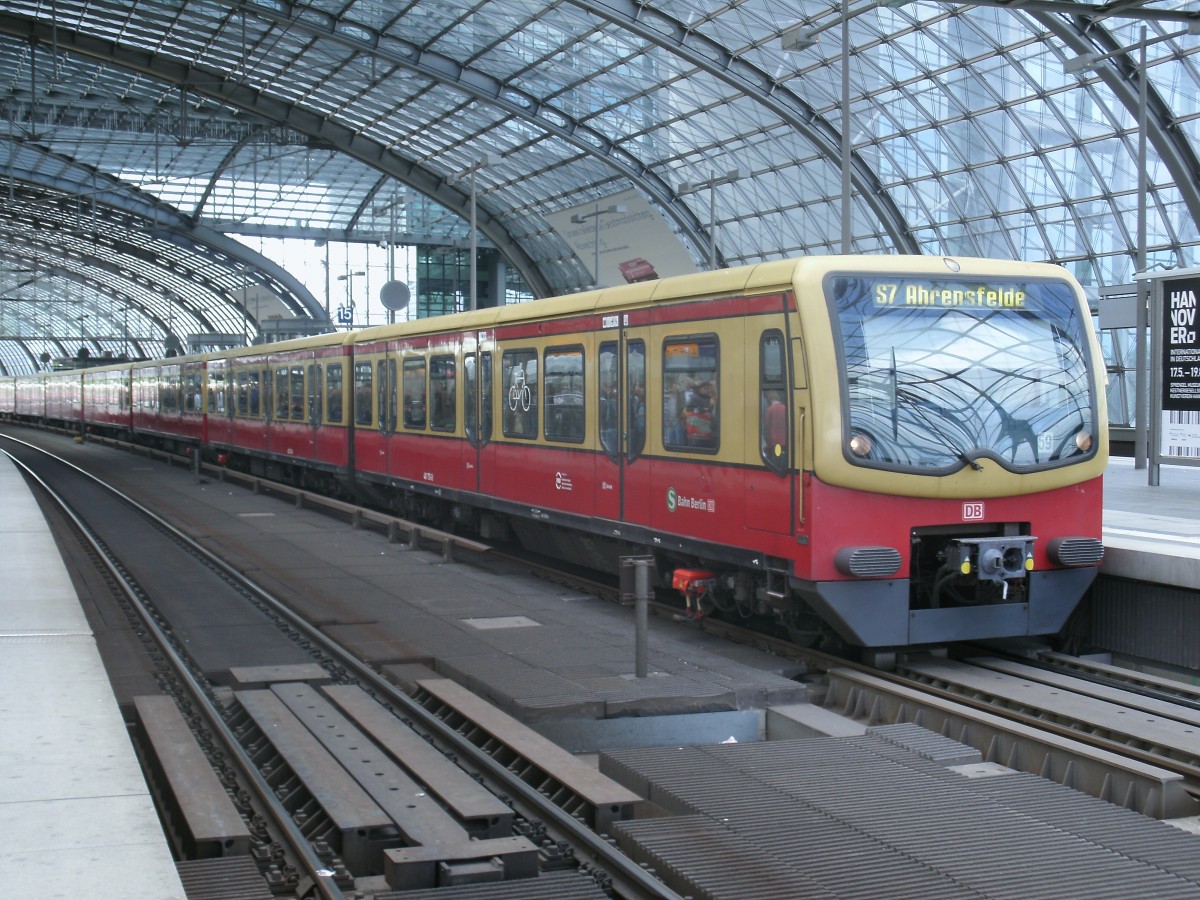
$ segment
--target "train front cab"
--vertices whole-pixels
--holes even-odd
[[[802,263],[797,281],[811,388],[807,400],[815,434],[812,471],[806,474],[805,515],[791,587],[848,642],[865,647],[906,647],[962,640],[1055,634],[1059,631],[1094,578],[1101,558],[1102,478],[1107,461],[1104,370],[1081,291],[1060,268],[991,261],[906,258],[847,262],[827,258]],[[1007,306],[995,297],[1020,297],[1020,305]]]

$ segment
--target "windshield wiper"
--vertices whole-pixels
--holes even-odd
[[[904,401],[919,417],[930,430],[941,439],[945,446],[954,452],[957,457],[976,471],[983,471],[982,465],[943,431],[921,406],[921,401],[897,387],[896,396],[897,401]]]

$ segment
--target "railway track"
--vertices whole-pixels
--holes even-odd
[[[937,658],[902,660],[899,672],[886,673],[718,619],[704,619],[692,624],[803,662],[812,673],[828,672],[827,707],[873,724],[912,721],[981,749],[986,759],[1013,768],[1030,771],[1161,819],[1200,813],[1193,796],[1200,781],[1200,768],[1189,744],[1164,756],[1162,738],[1147,736],[1141,724],[1124,733],[1045,701],[1066,695],[1067,685],[1038,681],[1029,671],[1004,672]],[[1188,710],[1200,700],[1186,685],[1048,654],[1042,664],[1057,666],[1113,687],[1119,678],[1122,690]],[[1186,731],[1189,718],[1143,699],[1124,698],[1122,708],[1176,722]],[[583,584],[582,575],[554,571],[549,578],[615,597],[620,593],[614,584]],[[299,497],[296,505],[318,505],[290,488],[247,481],[249,489]],[[669,604],[653,604],[657,615],[675,617],[679,608]],[[383,520],[363,519],[394,537],[398,528]],[[641,897],[638,887],[616,885],[614,894]],[[1097,708],[1113,711],[1114,698],[1091,697]],[[488,743],[488,737],[474,734],[475,744]],[[603,868],[598,857],[583,864]],[[329,507],[334,515],[345,515],[342,507]],[[418,533],[416,540],[429,540],[428,533]],[[537,568],[537,564],[522,560],[523,567]],[[1071,687],[1071,696],[1087,696]],[[1008,665],[1029,665],[1028,659]],[[402,535],[413,541],[411,529]],[[488,549],[486,558],[500,555]]]
[[[274,896],[372,896],[424,884],[438,865],[452,884],[494,878],[496,873],[526,877],[526,890],[545,877],[546,887],[565,897],[564,872],[583,872],[600,897],[675,897],[654,875],[624,857],[600,831],[623,814],[631,796],[617,795],[587,766],[571,767],[557,748],[524,741],[525,734],[494,711],[433,683],[421,699],[412,698],[330,640],[227,563],[147,509],[62,460],[49,461],[44,451],[7,441],[15,456],[38,459],[40,491],[60,506],[108,583],[123,595],[158,660],[155,677],[173,699],[208,755],[222,760],[215,773],[237,805],[262,882]],[[456,821],[461,806],[487,806],[481,799],[446,798],[444,784],[415,782],[412,771],[379,753],[359,776],[386,815],[378,820],[321,795],[320,780],[306,777],[349,739],[353,756],[362,755],[356,738],[404,732],[416,752],[433,747],[440,761],[452,756],[470,780],[488,785],[507,813],[490,806],[483,824]],[[202,594],[211,613],[215,585],[249,609],[251,643],[256,651],[268,649],[280,660],[269,673],[230,675],[233,685],[214,679],[214,657],[197,659],[187,639],[187,604]],[[143,574],[165,570],[174,591],[141,583]],[[150,565],[130,565],[133,546],[152,547]],[[336,740],[321,730],[332,721],[338,725]],[[292,741],[275,740],[281,730],[295,730]],[[260,665],[262,656],[246,656],[243,666]],[[388,807],[388,793],[408,798]],[[73,511],[67,495],[85,497]],[[304,682],[287,674],[307,670]],[[235,654],[218,654],[224,667]],[[306,722],[307,736],[294,728]]]

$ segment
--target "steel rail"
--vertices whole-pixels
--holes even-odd
[[[680,896],[640,865],[616,849],[608,839],[594,832],[578,819],[555,804],[537,789],[472,743],[463,735],[389,682],[330,637],[303,619],[282,601],[153,511],[80,467],[44,449],[7,435],[0,436],[39,452],[72,469],[113,494],[195,555],[255,598],[260,604],[326,654],[347,672],[423,728],[501,787],[512,798],[519,798],[529,818],[542,820],[567,839],[578,855],[583,850],[611,880],[614,887],[622,897],[682,900]]]
[[[128,579],[112,555],[70,505],[31,468],[5,450],[1,449],[55,505],[76,530],[136,611],[142,622],[210,728],[221,740],[225,752],[232,758],[246,782],[252,787],[259,801],[272,816],[277,827],[291,843],[294,856],[300,861],[324,900],[345,900],[345,896],[334,881],[334,875],[316,855],[310,845],[227,725],[204,688],[193,675],[187,662],[177,651],[143,601],[141,593]],[[69,462],[46,454],[56,460],[87,475]],[[36,450],[40,449],[21,441],[15,441]]]

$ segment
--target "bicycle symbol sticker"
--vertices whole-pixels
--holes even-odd
[[[523,412],[528,412],[531,405],[531,387],[526,383],[524,369],[518,366],[513,369],[512,383],[508,392],[508,405],[510,410],[515,412],[519,405]]]

